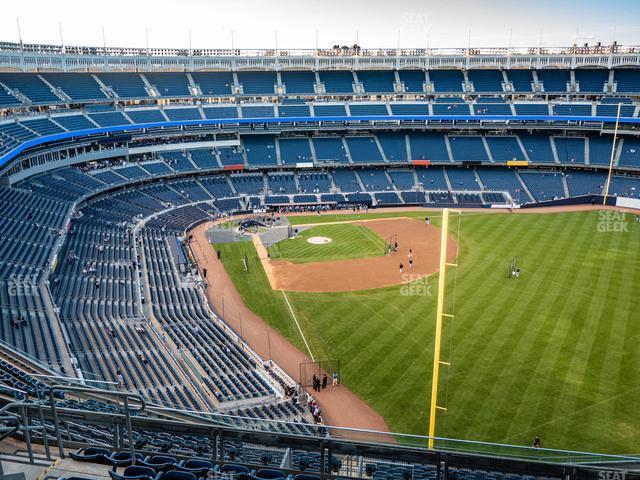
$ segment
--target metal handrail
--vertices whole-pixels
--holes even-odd
[[[143,397],[135,393],[98,389],[87,387],[63,386],[57,385],[52,387],[49,393],[50,406],[53,419],[60,458],[65,458],[64,448],[60,428],[55,397],[55,392],[80,392],[105,395],[106,396],[112,396],[123,401],[124,412],[132,464],[136,462],[131,419],[131,412],[138,413],[143,411],[146,407],[146,403]],[[137,410],[130,410],[129,403],[130,398],[138,401],[140,405]]]

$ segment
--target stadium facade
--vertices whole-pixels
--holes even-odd
[[[214,462],[261,466],[289,474],[307,470],[318,477],[431,478],[528,478],[532,476],[584,478],[628,466],[633,458],[546,451],[535,456],[512,447],[440,440],[437,451],[424,451],[422,439],[406,437],[404,449],[382,435],[312,426],[303,408],[285,395],[297,382],[272,362],[260,358],[206,303],[200,278],[183,270],[189,251],[179,241],[192,226],[226,215],[267,209],[338,208],[354,205],[514,208],[603,201],[610,166],[609,203],[627,206],[640,204],[640,47],[605,46],[560,48],[367,50],[356,46],[319,50],[199,50],[81,47],[1,43],[0,50],[0,202],[4,240],[0,249],[0,307],[2,327],[0,392],[7,403],[4,434],[65,448],[94,445],[125,451],[168,452],[180,456],[204,456]],[[131,393],[105,391],[105,382],[119,383]]]

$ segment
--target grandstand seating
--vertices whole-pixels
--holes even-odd
[[[369,116],[390,115],[385,104],[379,104],[381,103],[373,104],[353,103],[349,105],[349,109],[352,116]]]
[[[100,86],[91,75],[80,73],[48,73],[41,75],[44,79],[56,88],[60,89],[73,100],[82,101],[107,98]]]
[[[410,190],[414,189],[415,185],[415,180],[413,170],[389,170],[388,174],[393,183],[394,187],[399,190]]]
[[[277,75],[273,72],[238,72],[237,75],[239,84],[242,86],[243,95],[263,95],[270,96],[275,95],[276,91],[275,87],[277,83]]]
[[[121,98],[139,98],[148,97],[148,95],[145,84],[139,74],[131,73],[99,73],[97,76],[103,84],[115,92],[116,95]]]
[[[430,133],[410,134],[409,138],[411,153],[411,159],[415,160],[448,161],[450,160],[444,136]]]
[[[560,137],[554,137],[553,140],[555,142],[556,150],[560,163],[576,163],[585,164],[585,142],[584,138]]]
[[[390,162],[406,161],[408,159],[406,138],[403,133],[378,133],[376,136],[380,144],[385,157]]]
[[[280,73],[282,81],[285,86],[286,92],[289,95],[313,95],[315,92],[315,81],[316,81],[314,72],[310,71],[284,71]]]
[[[502,72],[498,70],[480,69],[473,69],[468,71],[468,77],[473,86],[475,92],[480,93],[485,93],[489,92],[494,93],[503,91],[502,82],[503,84],[503,79]]]
[[[383,158],[374,137],[346,137],[345,140],[349,150],[351,160],[355,163],[362,162],[372,163],[375,162],[382,162]]]
[[[200,169],[212,169],[218,167],[218,163],[217,160],[210,149],[193,149],[189,150],[189,154],[193,163]]]
[[[273,165],[278,163],[275,145],[275,137],[271,136],[249,136],[244,138],[243,142],[247,157],[248,163],[251,165]]]
[[[511,69],[506,71],[508,79],[511,83],[515,92],[520,92],[525,93],[534,91],[532,85],[534,81],[532,70],[528,69]]]
[[[275,112],[274,107],[270,105],[254,105],[248,106],[241,106],[242,116],[245,118],[256,118],[275,117]]]
[[[431,190],[448,191],[449,189],[444,173],[444,169],[437,167],[433,167],[431,168],[416,168],[416,172],[419,182],[425,190]]]
[[[514,108],[517,115],[550,115],[549,106],[547,103],[528,102],[526,103],[514,103]]]
[[[383,170],[369,168],[357,171],[356,174],[360,177],[361,183],[367,191],[376,192],[374,191],[390,190],[394,188],[390,180]]]
[[[522,133],[518,136],[521,140],[529,160],[536,163],[554,163],[555,159],[548,136],[541,134],[526,134]]]
[[[632,138],[625,138],[622,143],[621,151],[618,163],[618,166],[623,167],[640,167],[640,140]]]
[[[570,196],[594,195],[598,195],[602,193],[603,187],[606,182],[606,174],[599,172],[591,172],[576,170],[565,173],[565,176]]]
[[[568,70],[554,69],[543,69],[537,71],[538,80],[542,85],[544,92],[562,93],[567,92],[567,84],[570,80],[570,74]]]
[[[395,71],[374,71],[376,70],[369,71],[363,70],[356,73],[359,81],[362,85],[365,93],[371,94],[382,93],[392,93],[396,90],[394,88],[395,80]]]
[[[314,104],[314,111],[315,115],[320,117],[325,116],[346,116],[346,110],[344,104]]]
[[[310,109],[308,105],[300,104],[302,105],[279,105],[277,108],[279,117],[291,117],[310,116]]]
[[[474,169],[447,167],[446,171],[452,190],[460,191],[469,190],[475,190],[473,191],[482,190],[476,177]]]
[[[614,70],[614,81],[616,85],[616,92],[621,93],[636,93],[640,92],[640,69],[634,68],[621,68]],[[0,76],[0,82],[2,81]]]
[[[534,200],[529,198],[524,188],[518,179],[515,172],[511,170],[483,167],[478,167],[477,172],[485,190],[500,191],[508,191],[513,201],[519,204],[523,204]]]
[[[400,70],[398,73],[401,82],[404,86],[405,91],[411,93],[421,93],[425,91],[424,87],[426,82],[426,78],[424,72],[421,70]]]
[[[291,164],[307,162],[312,162],[313,160],[309,139],[305,138],[297,138],[295,139],[279,139],[278,141],[281,159],[283,164]]]
[[[204,112],[205,118],[209,119],[224,118],[238,118],[238,110],[235,106],[231,107],[203,107],[202,110]]]
[[[428,105],[425,101],[424,103],[391,103],[390,106],[393,115],[428,115],[429,113]]]
[[[556,173],[521,172],[520,175],[531,193],[537,201],[547,201],[565,197],[562,178],[562,174]]]
[[[608,83],[609,77],[609,71],[606,69],[576,69],[574,73],[576,82],[581,93],[602,93],[605,89],[605,84]]]
[[[354,78],[352,72],[348,71],[319,71],[320,82],[323,83],[325,92],[328,94],[353,94],[354,92],[353,88],[354,82]]]
[[[151,108],[153,109],[139,108],[137,109],[133,109],[125,111],[127,115],[134,123],[144,123],[165,122],[166,118],[162,114],[162,113],[159,109]]]
[[[189,84],[189,80],[186,74],[177,72],[153,72],[143,74],[150,84],[154,86],[159,94],[164,97],[175,97],[190,96],[192,93]]]
[[[347,153],[341,138],[329,137],[324,138],[320,137],[312,140],[315,149],[316,157],[319,162],[325,162],[329,161],[338,162],[349,162]]]
[[[434,91],[436,93],[461,93],[465,90],[463,89],[464,77],[461,70],[431,70],[429,73],[429,78],[433,85]]]
[[[204,96],[226,96],[232,94],[234,85],[233,76],[230,72],[192,72],[191,76],[195,84],[199,86],[200,90]]]
[[[173,121],[186,120],[198,120],[202,119],[200,112],[198,108],[165,108],[164,111],[168,118]]]
[[[37,75],[25,73],[0,73],[0,83],[4,85],[12,91],[16,91],[25,96],[27,100],[34,104],[39,105],[55,104],[61,102],[61,98],[54,94],[50,87]]]
[[[514,136],[503,136],[499,137],[495,136],[486,136],[485,138],[493,159],[496,162],[505,162],[513,160],[524,160],[525,156],[516,137]]]
[[[488,156],[483,141],[482,137],[470,136],[449,136],[449,143],[454,161],[466,161],[470,160],[475,161],[489,161]]]
[[[592,112],[592,108],[591,104],[575,103],[570,103],[568,104],[559,104],[553,105],[553,113],[556,115],[590,116]]]
[[[122,125],[127,125],[131,123],[121,112],[112,111],[110,112],[103,112],[93,113],[88,115],[90,119],[102,127],[106,127]]]

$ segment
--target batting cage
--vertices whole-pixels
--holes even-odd
[[[306,387],[313,386],[313,379],[314,373],[318,378],[322,379],[323,375],[326,374],[328,378],[328,384],[331,385],[334,371],[338,377],[338,381],[341,381],[340,362],[339,360],[322,360],[324,361],[306,362],[300,363],[300,373],[299,382],[301,386]]]

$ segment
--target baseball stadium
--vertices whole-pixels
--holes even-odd
[[[17,23],[19,39],[0,43],[0,478],[11,480],[203,480],[209,478],[244,480],[521,480],[640,479],[640,46],[632,42],[566,42],[567,46],[401,47],[379,48],[354,43],[281,49],[257,48],[164,48],[138,47],[85,46],[61,42],[27,43]],[[627,6],[629,19],[640,18],[636,3],[619,1]]]

